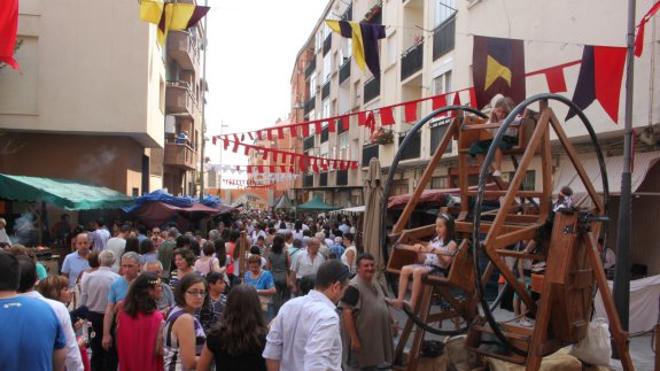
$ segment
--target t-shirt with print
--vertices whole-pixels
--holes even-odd
[[[30,371],[52,370],[53,365],[52,360],[53,351],[66,347],[66,337],[52,308],[46,302],[33,298],[16,296],[5,299],[0,299],[0,333],[4,335],[0,337],[0,370],[32,370]],[[38,329],[38,336],[35,336],[35,329]]]

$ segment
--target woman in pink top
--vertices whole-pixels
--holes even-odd
[[[140,370],[145,371],[162,371],[164,368],[162,352],[162,338],[163,314],[157,310],[157,300],[162,296],[162,287],[160,278],[154,273],[143,273],[132,282],[118,315],[117,328],[117,347],[120,371]]]
[[[220,267],[219,260],[213,255],[215,251],[215,244],[211,241],[206,241],[202,249],[204,256],[199,257],[196,261],[194,265],[194,270],[198,273],[203,276],[207,276],[209,273],[214,272],[224,273],[226,268],[224,267]]]

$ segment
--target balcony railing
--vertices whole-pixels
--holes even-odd
[[[456,21],[454,15],[444,21],[433,30],[433,60],[435,60],[454,49],[455,43],[455,25]]]
[[[305,103],[304,106],[304,113],[306,114],[315,109],[315,96],[311,96]]]
[[[367,167],[371,158],[378,158],[379,156],[379,145],[375,144],[376,145],[367,145],[363,146],[362,153],[362,167]]]
[[[306,151],[314,147],[315,142],[314,140],[314,136],[309,136],[303,139],[303,150]]]
[[[192,116],[194,111],[194,101],[187,86],[172,82],[168,82],[166,93],[166,113],[181,114],[187,114]]]
[[[321,95],[321,99],[324,99],[328,97],[330,93],[330,80],[329,80],[322,86]]]
[[[323,53],[324,57],[330,50],[332,45],[332,33],[329,33],[325,40],[324,39],[323,48]]]
[[[312,75],[315,70],[316,64],[316,59],[314,55],[311,60],[307,62],[307,64],[305,68],[305,78],[308,78]]]
[[[339,82],[340,84],[344,81],[348,79],[350,77],[351,67],[351,58],[345,58],[343,63],[340,68],[339,73]]]
[[[328,183],[328,173],[326,172],[324,172],[319,174],[319,186],[323,187],[327,187]]]
[[[421,137],[421,132],[419,131],[414,134],[410,134],[414,136],[412,140],[406,147],[403,151],[400,158],[402,160],[412,159],[420,157]],[[400,146],[407,134],[408,133],[404,133],[399,135],[399,146]]]
[[[344,186],[348,185],[348,171],[346,170],[341,170],[336,172],[336,185],[339,186]]]
[[[423,41],[409,48],[402,56],[401,63],[401,79],[402,81],[411,76],[417,71],[421,70],[423,63]]]
[[[186,144],[166,143],[164,151],[164,165],[193,170],[196,164],[194,151],[191,146]]]
[[[363,94],[364,100],[364,104],[374,99],[380,95],[380,79],[373,78],[364,84],[364,90]]]
[[[181,68],[187,70],[194,70],[199,65],[200,57],[199,49],[196,45],[198,41],[187,32],[183,31],[170,31],[167,38],[167,52],[172,59],[174,59]]]

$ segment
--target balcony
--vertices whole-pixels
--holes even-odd
[[[303,139],[303,150],[306,151],[314,147],[315,142],[314,137],[315,136],[309,136]]]
[[[167,52],[170,57],[175,60],[182,69],[189,70],[194,70],[200,65],[200,54],[196,39],[192,37],[190,33],[183,31],[169,31],[167,39]]]
[[[328,80],[322,87],[321,94],[321,98],[322,100],[328,97],[330,93],[330,80]]]
[[[304,71],[306,79],[310,77],[313,73],[315,70],[316,64],[316,60],[315,56],[309,61],[308,61]]]
[[[193,170],[196,168],[195,153],[192,147],[187,144],[166,143],[164,151],[164,165],[171,166],[187,170]]]
[[[350,77],[351,67],[351,58],[345,58],[343,63],[340,68],[339,73],[339,82],[340,84],[344,81],[348,79]]]
[[[363,146],[362,151],[362,167],[367,167],[371,158],[379,158],[379,145],[375,144],[376,145],[367,145]]]
[[[168,114],[187,114],[192,116],[194,111],[194,101],[187,85],[174,82],[168,82],[166,94],[166,110]]]
[[[421,145],[421,133],[419,130],[417,133],[413,134],[412,141],[409,143],[401,154],[400,160],[405,160],[419,158],[421,153],[420,149]],[[403,142],[408,133],[403,133],[399,135],[399,147]]]
[[[304,107],[304,113],[306,114],[315,109],[315,96],[312,96],[305,102]]]
[[[456,17],[454,15],[444,21],[433,30],[433,60],[436,60],[445,54],[453,50],[455,45],[455,29]]]
[[[346,170],[340,170],[336,172],[336,186],[344,186],[348,185],[348,171]]]
[[[324,56],[331,50],[332,42],[332,33],[329,33],[323,43],[323,56]]]
[[[423,42],[421,42],[411,47],[402,55],[401,60],[401,79],[402,81],[411,76],[416,72],[421,70],[423,63]]]
[[[372,80],[367,81],[364,85],[364,90],[363,95],[364,99],[364,103],[366,103],[374,99],[380,95],[380,80],[375,78],[370,79]]]

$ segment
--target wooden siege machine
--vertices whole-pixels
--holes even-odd
[[[404,349],[415,325],[417,326],[405,369],[416,370],[425,332],[448,335],[467,331],[466,347],[480,354],[528,365],[526,370],[538,370],[542,358],[569,344],[575,344],[584,338],[591,318],[594,283],[601,292],[609,320],[611,332],[624,369],[632,371],[633,365],[628,351],[627,336],[620,324],[595,243],[606,215],[607,197],[607,181],[602,154],[591,125],[585,115],[566,98],[552,94],[542,94],[530,98],[518,105],[501,124],[487,124],[485,115],[469,107],[453,106],[438,109],[422,119],[408,132],[414,134],[433,118],[447,111],[457,111],[426,168],[415,190],[389,235],[389,241],[396,241],[388,260],[387,272],[395,276],[404,265],[417,262],[417,252],[410,246],[434,235],[434,225],[410,229],[405,228],[419,199],[452,139],[457,139],[460,198],[460,210],[455,217],[458,249],[447,276],[428,275],[424,279],[424,288],[414,313],[407,312],[408,317],[395,352],[395,359],[401,363]],[[552,128],[587,190],[593,208],[552,213],[552,165],[550,135]],[[589,133],[600,161],[603,180],[604,197],[600,198],[577,157],[577,153],[549,105],[548,100],[560,101],[575,110]],[[537,320],[532,328],[496,322],[484,297],[483,288],[496,269],[526,305],[529,314]],[[512,158],[516,171],[508,183],[488,174],[495,151],[506,130],[515,121],[518,126],[518,145],[503,153]],[[535,277],[543,282],[539,300],[535,301],[510,268],[505,263],[504,256],[546,262],[545,275]],[[484,129],[498,129],[482,166],[477,187],[468,184],[469,147],[475,141],[483,138]],[[519,189],[532,161],[537,155],[541,161],[541,190],[529,191]],[[429,325],[442,319],[463,319],[468,327],[453,331],[436,329]],[[390,186],[402,151],[412,135],[408,135],[401,145],[391,165],[384,193],[384,200],[388,199]],[[506,248],[528,240],[535,240],[543,253],[532,254]],[[500,199],[499,208],[481,213],[484,197]],[[479,267],[478,251],[480,247],[488,258],[488,264],[483,273]],[[437,313],[432,304],[434,297],[440,297],[448,304]],[[526,108],[537,101],[540,105],[538,114]],[[493,182],[497,189],[485,189],[487,180]],[[535,204],[536,213],[527,212],[529,203]],[[383,215],[387,212],[386,200]],[[493,340],[499,345],[493,348]]]

